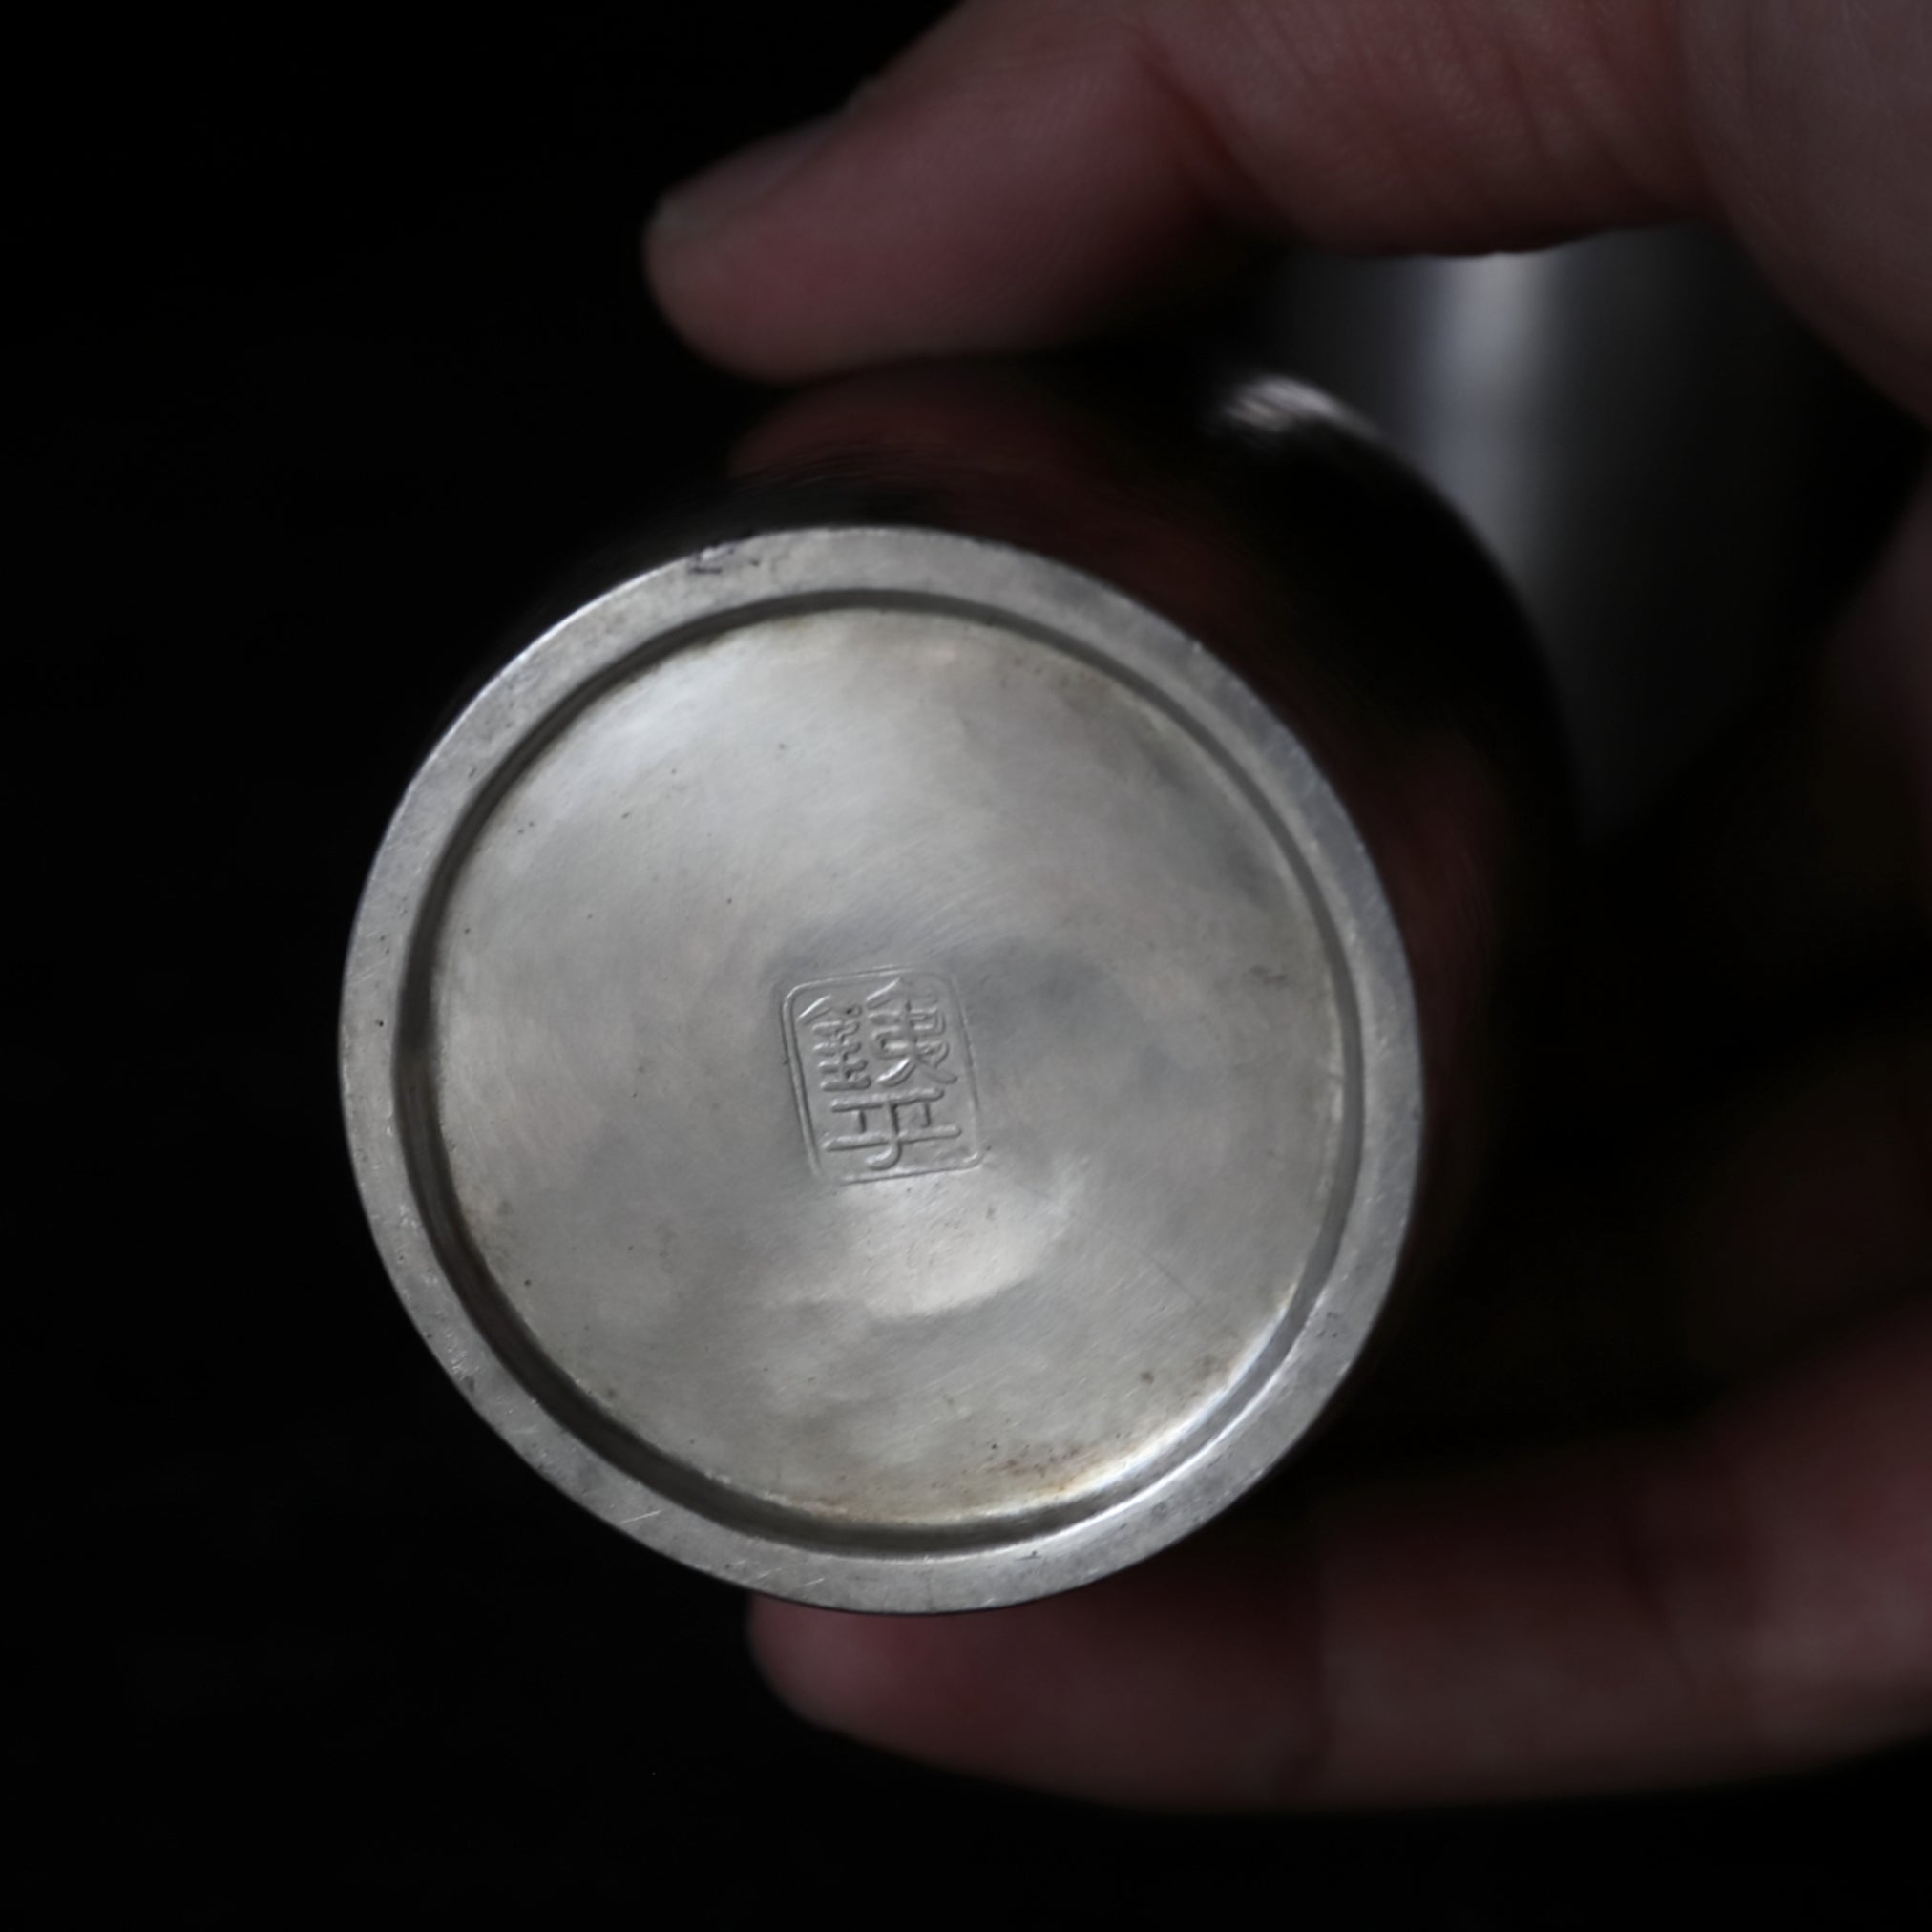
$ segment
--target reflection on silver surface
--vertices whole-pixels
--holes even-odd
[[[1725,244],[1698,230],[1664,229],[1603,236],[1540,252],[1472,259],[1293,257],[1280,269],[1268,306],[1270,347],[1280,363],[1354,405],[1464,514],[1493,550],[1526,603],[1559,694],[1586,817],[1599,830],[1626,821],[1674,777],[1748,691],[1755,664],[1785,620],[1785,556],[1799,540],[1803,384],[1814,350]]]

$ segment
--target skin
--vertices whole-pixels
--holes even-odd
[[[1725,1095],[1686,1098],[1689,1125],[1533,1211],[1482,1263],[1529,1320],[1619,1250],[1622,1278],[1710,1396],[1688,1418],[1595,1413],[1589,1438],[1553,1444],[1545,1428],[1452,1465],[1453,1429],[1417,1477],[1319,1469],[1288,1498],[1120,1578],[1031,1606],[959,1617],[892,1621],[756,1603],[751,1640],[777,1691],[815,1722],[929,1762],[1106,1801],[1171,1809],[1413,1803],[1647,1787],[1763,1774],[1855,1754],[1932,1725],[1932,1042],[1922,1001]],[[648,270],[663,309],[698,348],[744,373],[789,382],[901,359],[1058,343],[1183,286],[1242,237],[1303,238],[1343,249],[1460,252],[1528,246],[1606,226],[1690,217],[1728,228],[1796,311],[1908,411],[1932,420],[1932,8],[1902,0],[982,0],[955,13],[835,118],[732,159],[665,200],[647,237]],[[1684,958],[1736,983],[1804,987],[1807,965],[1862,921],[1922,920],[1932,871],[1932,489],[1922,488],[1780,739],[1666,836],[1721,880],[1771,862],[1778,890],[1674,925],[1634,893],[1623,929],[1655,934],[1619,993],[1666,1016]],[[1586,1236],[1643,1225],[1641,1252]]]

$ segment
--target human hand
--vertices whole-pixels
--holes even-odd
[[[1704,1126],[1609,1163],[1475,1253],[1527,1288],[1507,1309],[1531,1326],[1544,1303],[1629,1297],[1722,1387],[1695,1420],[1636,1430],[1585,1403],[1594,1438],[1416,1480],[1302,1484],[1289,1522],[1250,1515],[1107,1584],[1010,1611],[892,1621],[758,1603],[752,1635],[773,1684],[808,1716],[926,1760],[1109,1801],[1202,1807],[1418,1801],[1614,1788],[1752,1774],[1855,1752],[1932,1723],[1932,1088],[1922,986],[1902,1013],[1786,1070],[1778,1102],[1714,1103]],[[666,310],[701,348],[747,372],[788,380],[906,356],[1022,347],[1073,335],[1187,273],[1232,234],[1277,234],[1350,248],[1452,251],[1521,246],[1610,224],[1694,216],[1729,226],[1797,311],[1910,411],[1932,414],[1932,18],[1919,0],[1852,6],[1482,0],[983,0],[957,12],[834,122],[739,160],[666,203],[650,236],[651,275]],[[1821,952],[1909,929],[1920,963],[1932,835],[1932,491],[1923,490],[1837,640],[1812,710],[1731,795],[1637,854],[1637,886],[1606,901],[1638,979],[1613,996],[1667,1031],[1689,974],[1809,1020]],[[1573,1090],[1643,1120],[1684,1097],[1584,1053]],[[1668,861],[1696,900],[1695,864],[1725,911],[1660,907],[1654,874]],[[1604,1261],[1608,1226],[1644,1231],[1619,1272]],[[1772,883],[1755,897],[1734,882],[1754,864]],[[1411,1345],[1418,1386],[1442,1364]]]

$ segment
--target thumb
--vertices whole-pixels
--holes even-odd
[[[1179,271],[1207,238],[1230,231],[1303,238],[1344,248],[1457,252],[1523,246],[1594,227],[1697,214],[1730,221],[1795,303],[1903,400],[1932,410],[1932,12],[1918,0],[1767,7],[1751,0],[976,0],[945,21],[839,116],[740,157],[664,200],[648,235],[649,273],[669,317],[704,351],[747,373],[788,380],[905,356],[1013,349],[1070,336]]]

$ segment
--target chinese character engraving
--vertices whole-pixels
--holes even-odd
[[[907,1176],[974,1166],[982,1154],[965,1031],[956,995],[945,977],[930,973],[884,969],[805,985],[786,996],[785,1018],[802,1125],[815,1166],[827,1179],[842,1183]]]
[[[957,1076],[944,1064],[951,1058],[951,1042],[946,1037],[944,1005],[934,993],[923,999],[903,975],[898,976],[868,996],[864,1003],[872,1045],[882,1068],[875,1077],[879,1086],[895,1086],[909,1080],[915,1068],[943,1086],[952,1084]]]

